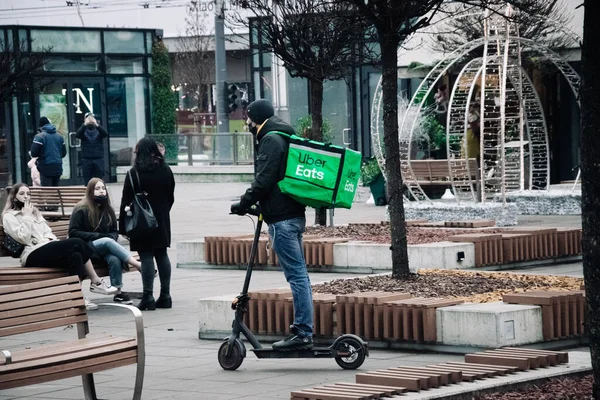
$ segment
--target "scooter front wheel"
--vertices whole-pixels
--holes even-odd
[[[335,357],[335,361],[341,368],[351,370],[359,368],[363,363],[366,356],[366,352],[363,343],[352,337],[344,337],[337,342],[336,349],[341,352],[347,352],[348,356],[343,356]]]
[[[240,348],[240,344],[236,341],[233,345],[230,356],[227,356],[228,341],[224,341],[221,345],[218,352],[218,360],[221,367],[226,370],[236,370],[243,363],[244,355]]]

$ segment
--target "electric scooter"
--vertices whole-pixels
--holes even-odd
[[[341,368],[351,370],[359,368],[369,354],[368,344],[359,337],[352,334],[346,334],[339,336],[329,347],[320,347],[316,346],[310,349],[288,350],[279,350],[268,347],[263,347],[244,323],[244,315],[247,311],[249,301],[248,290],[254,265],[263,219],[264,218],[257,207],[255,206],[246,213],[258,217],[243,288],[241,294],[232,301],[231,308],[236,311],[232,326],[232,333],[229,337],[225,338],[218,351],[218,362],[224,370],[236,370],[242,363],[246,355],[246,348],[240,337],[241,333],[253,347],[250,351],[254,352],[257,358],[334,358],[336,362]]]

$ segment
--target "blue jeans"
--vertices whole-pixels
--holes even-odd
[[[292,293],[294,309],[294,320],[292,328],[297,333],[303,336],[312,337],[313,331],[313,312],[312,291],[303,251],[303,246],[302,235],[305,229],[306,221],[304,217],[300,217],[274,223],[269,225],[269,234],[273,247]]]
[[[123,284],[122,279],[122,271],[123,263],[127,263],[127,261],[131,256],[130,252],[113,239],[108,237],[104,237],[93,241],[92,244],[99,256],[103,257],[109,266],[109,272],[111,283],[111,285],[117,288],[122,288]]]

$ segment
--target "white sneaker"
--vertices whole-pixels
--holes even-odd
[[[114,287],[111,286],[109,282],[103,279],[102,279],[97,283],[91,283],[90,286],[90,291],[94,293],[102,294],[107,295],[113,295],[117,293],[118,292],[118,288]]]
[[[84,297],[85,306],[87,310],[96,310],[98,309],[98,305],[92,302],[86,297]]]

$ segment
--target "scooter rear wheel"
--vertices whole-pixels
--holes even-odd
[[[225,370],[235,370],[242,364],[244,357],[240,349],[239,343],[234,343],[231,353],[229,357],[227,355],[228,342],[224,341],[221,345],[218,352],[218,360],[221,367]]]
[[[335,357],[335,361],[341,368],[351,370],[359,368],[363,363],[365,359],[366,355],[365,349],[363,344],[356,339],[352,337],[347,337],[339,340],[336,346],[336,350],[342,351],[351,353],[345,357]]]

